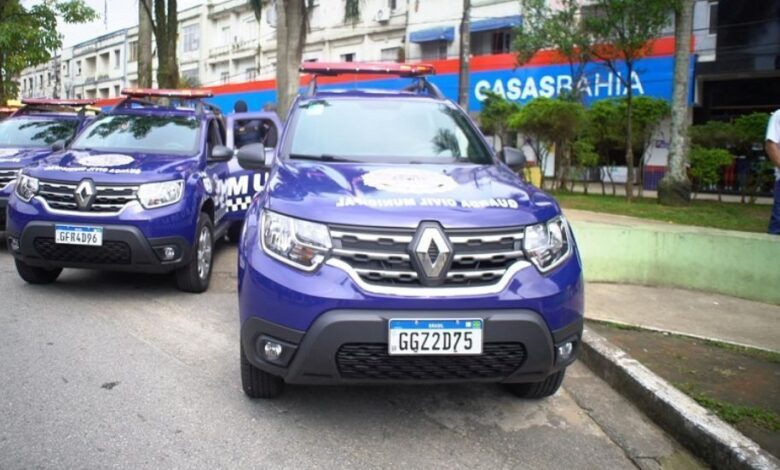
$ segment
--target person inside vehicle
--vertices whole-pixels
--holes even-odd
[[[236,120],[234,130],[235,138],[235,142],[236,148],[240,148],[246,145],[256,143],[261,143],[263,140],[262,125],[260,121],[256,120],[244,120],[240,121]],[[248,110],[248,105],[242,100],[240,100],[235,103],[234,108],[234,113],[246,113]]]

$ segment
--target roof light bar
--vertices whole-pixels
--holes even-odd
[[[376,74],[397,75],[403,77],[418,77],[435,74],[435,68],[429,64],[412,64],[392,63],[370,62],[348,62],[344,63],[338,62],[305,62],[299,67],[300,72],[321,75],[334,76],[344,74]]]
[[[122,90],[122,94],[126,96],[139,98],[144,97],[160,97],[186,99],[197,99],[210,98],[214,96],[213,92],[210,90],[196,89],[165,89],[133,88],[127,88]]]
[[[31,98],[29,99],[23,99],[21,104],[31,106],[54,106],[77,107],[83,107],[97,104],[97,100],[91,99],[43,99]]]

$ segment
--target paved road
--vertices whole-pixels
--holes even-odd
[[[573,368],[556,397],[536,402],[513,399],[500,386],[321,388],[289,387],[281,400],[251,402],[242,394],[239,381],[237,305],[234,274],[235,246],[222,245],[211,290],[201,295],[179,293],[169,277],[102,273],[67,270],[54,286],[27,286],[16,275],[10,255],[0,248],[0,468],[170,467],[175,468],[387,468],[539,468],[543,467],[614,468],[691,467],[697,463],[582,365]]]

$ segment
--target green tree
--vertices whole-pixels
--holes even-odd
[[[635,164],[633,148],[633,101],[636,76],[636,64],[650,52],[654,41],[668,22],[668,14],[675,0],[595,0],[590,3],[592,14],[587,15],[584,22],[591,39],[590,53],[607,67],[620,82],[625,92],[627,107],[627,115],[625,138],[626,161],[628,170],[626,186],[626,196],[629,201],[633,198],[634,192]]]
[[[588,194],[589,188],[587,177],[588,170],[597,166],[599,162],[599,154],[596,152],[594,144],[586,138],[578,138],[574,143],[572,147],[573,159],[583,181],[585,194]],[[574,188],[574,184],[572,180],[572,192]]]
[[[737,133],[736,127],[731,122],[715,121],[708,121],[707,123],[694,125],[689,128],[689,136],[692,146],[706,148],[734,149],[740,138]]]
[[[510,128],[520,131],[526,138],[530,139],[530,145],[540,165],[542,173],[542,186],[544,186],[544,173],[550,146],[554,144],[556,153],[556,182],[552,185],[561,189],[566,189],[568,162],[571,156],[570,147],[571,143],[577,136],[584,123],[585,111],[584,107],[579,103],[557,98],[553,99],[542,97],[531,101],[510,118],[509,123]]]
[[[159,88],[177,88],[179,80],[178,62],[177,55],[178,21],[177,0],[153,0],[154,13],[149,7],[149,2],[141,1],[141,4],[149,19],[156,42],[158,66],[157,73],[157,80]]]
[[[718,198],[721,199],[721,193],[719,184],[722,174],[723,168],[731,164],[733,159],[728,150],[717,148],[712,148],[694,147],[690,153],[691,175],[698,184],[700,190],[714,187],[718,187]]]
[[[659,203],[667,205],[687,205],[690,199],[691,185],[685,170],[686,156],[688,148],[687,133],[689,127],[688,106],[689,84],[690,44],[692,34],[693,12],[695,0],[679,0],[674,4],[675,32],[675,57],[669,151],[666,172],[658,187]]]
[[[500,95],[491,91],[488,91],[484,93],[487,97],[482,103],[482,109],[479,116],[479,120],[482,127],[485,131],[499,137],[502,147],[509,145],[510,140],[509,131],[509,118],[520,110],[520,105],[516,102],[505,99]]]
[[[95,11],[87,6],[83,0],[48,0],[36,2],[23,2],[19,0],[0,0],[0,103],[4,103],[9,99],[16,97],[18,90],[18,84],[15,79],[24,68],[43,64],[50,60],[52,55],[62,47],[62,39],[58,31],[58,17],[67,23],[84,23],[97,18]]]
[[[592,143],[599,157],[599,162],[605,169],[604,174],[600,179],[602,186],[602,195],[606,192],[603,176],[606,176],[612,181],[612,175],[611,168],[614,163],[611,157],[611,153],[624,145],[623,138],[623,125],[625,121],[624,116],[621,112],[617,100],[602,100],[592,104],[586,111],[586,124],[583,130],[584,137]],[[612,195],[617,192],[613,181],[612,183]]]
[[[634,97],[633,110],[631,117],[633,130],[632,137],[633,153],[640,156],[639,163],[639,196],[643,195],[644,173],[644,168],[650,156],[649,151],[653,144],[653,138],[662,120],[670,116],[671,108],[666,100],[644,96]],[[624,117],[621,127],[625,133],[625,126],[628,121],[628,104],[626,99],[621,99],[619,104]]]
[[[513,45],[519,66],[529,62],[537,52],[545,48],[553,48],[565,59],[569,66],[573,84],[570,95],[578,101],[581,97],[580,81],[584,74],[585,67],[591,60],[589,36],[582,23],[579,19],[583,0],[559,0],[557,8],[552,9],[547,0],[521,0],[521,6],[523,13],[523,23],[518,29]]]

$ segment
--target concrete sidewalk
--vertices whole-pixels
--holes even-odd
[[[588,283],[586,287],[586,318],[621,323],[742,345],[751,347],[780,352],[780,306],[740,299],[723,295],[663,287],[650,287],[620,284]],[[775,286],[766,286],[766,288],[778,288]]]

